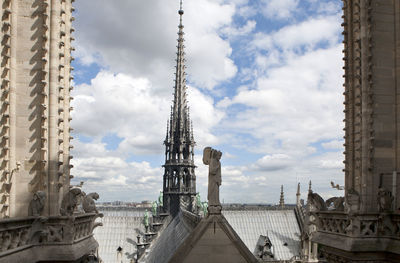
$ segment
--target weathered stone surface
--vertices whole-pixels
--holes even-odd
[[[202,262],[217,263],[225,262],[234,263],[258,262],[254,255],[251,253],[231,226],[222,214],[217,215],[211,215],[201,221],[180,247],[169,262],[172,263],[198,263]]]
[[[0,263],[21,262],[55,261],[74,262],[96,250],[98,246],[97,242],[93,238],[93,229],[99,225],[94,221],[102,214],[92,214],[79,215],[72,217],[60,217],[62,216],[48,218],[44,217],[33,217],[18,219],[5,219],[0,221]]]
[[[0,161],[2,168],[0,174],[0,189],[3,184],[11,183],[11,189],[6,193],[0,193],[0,206],[0,218],[27,216],[29,203],[34,193],[42,190],[48,195],[43,213],[47,215],[58,215],[60,200],[69,187],[69,175],[70,107],[71,55],[72,1],[63,1],[25,0],[23,1],[3,1],[0,10],[0,16],[3,24],[7,25],[0,31],[0,42],[2,53],[2,61],[0,70],[2,90],[7,90],[6,96],[1,96],[0,103],[3,110],[0,114],[1,123],[0,140],[5,142],[6,151],[0,155]],[[18,162],[24,165],[12,177],[10,177]],[[7,195],[7,200],[1,197]]]
[[[344,0],[344,5],[345,71],[345,104],[346,110],[345,129],[346,133],[345,168],[345,182],[347,213],[319,212],[317,221],[318,233],[313,240],[323,245],[323,251],[329,262],[389,262],[400,257],[400,251],[392,248],[399,246],[400,238],[397,228],[400,210],[397,209],[400,198],[399,193],[392,199],[392,193],[400,190],[400,149],[399,145],[400,131],[400,89],[399,74],[400,60],[398,56],[400,52],[400,2],[395,0]],[[350,192],[358,194],[349,195]]]

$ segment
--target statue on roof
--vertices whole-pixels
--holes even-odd
[[[148,233],[149,227],[149,214],[147,209],[146,208],[144,215],[143,223],[144,223],[146,233]]]
[[[85,213],[99,213],[96,207],[95,200],[98,200],[99,198],[99,194],[95,192],[94,193],[90,193],[86,195],[83,197],[82,206]]]
[[[153,201],[152,204],[152,214],[154,217],[157,216],[157,208],[158,206],[157,201]]]
[[[158,198],[158,203],[160,207],[163,207],[163,193],[164,192],[160,191],[160,194]]]
[[[222,182],[221,175],[221,165],[220,161],[222,154],[221,152],[210,147],[206,147],[203,152],[203,162],[205,165],[209,165],[208,188],[208,199],[209,211],[216,207],[220,208],[215,211],[210,212],[220,212],[221,208],[221,204],[219,198],[219,188]]]

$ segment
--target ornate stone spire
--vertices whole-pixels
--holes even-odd
[[[180,2],[180,9],[178,12],[180,19],[178,34],[178,40],[175,78],[174,95],[173,105],[171,109],[171,114],[169,122],[169,127],[167,127],[167,134],[164,143],[166,147],[163,184],[164,198],[164,209],[171,214],[176,214],[181,206],[189,211],[193,211],[192,205],[196,194],[195,178],[194,151],[195,142],[187,103],[185,63],[184,40],[183,24],[182,19],[184,12],[182,8],[182,0]]]
[[[285,207],[284,196],[283,185],[281,185],[281,189],[280,200],[279,205],[282,209],[283,208]]]
[[[296,197],[296,204],[299,208],[301,206],[300,197],[301,196],[300,189],[300,183],[298,183]]]

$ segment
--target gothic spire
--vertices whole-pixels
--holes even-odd
[[[183,16],[184,12],[182,6],[182,0],[180,2],[180,9],[178,13],[180,17],[180,20],[178,28],[178,38],[175,80],[174,93],[174,97],[171,118],[169,140],[170,138],[172,146],[177,147],[182,141],[194,143],[192,140],[193,137],[190,122],[189,109],[187,105],[187,94],[185,65],[184,36]]]
[[[301,196],[300,189],[300,183],[298,183],[296,197],[296,204],[297,206],[301,206],[300,197]]]
[[[283,208],[285,207],[284,196],[283,185],[281,185],[281,189],[280,200],[279,205],[282,209]]]
[[[183,16],[184,12],[182,6],[182,0],[180,0],[178,35],[178,39],[174,91],[174,96],[169,123],[167,126],[167,134],[164,143],[166,147],[165,155],[164,176],[163,188],[164,194],[164,210],[175,216],[180,209],[183,208],[194,213],[196,208],[192,206],[196,193],[196,183],[194,157],[194,148],[195,144],[193,134],[193,126],[190,119],[189,109],[187,99],[187,92],[185,67],[184,36]]]

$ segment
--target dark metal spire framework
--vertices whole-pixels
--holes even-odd
[[[181,207],[189,211],[195,212],[196,181],[194,159],[194,148],[195,144],[189,112],[189,108],[187,104],[185,63],[184,40],[182,17],[184,13],[181,0],[179,13],[180,17],[178,36],[178,40],[176,66],[174,94],[173,106],[171,108],[171,114],[164,144],[166,146],[163,182],[164,202],[164,209],[171,214],[176,214]]]

